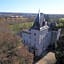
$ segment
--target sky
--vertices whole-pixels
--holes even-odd
[[[30,13],[38,13],[39,8],[42,13],[51,14],[64,14],[64,0],[0,0],[0,12],[17,12]]]

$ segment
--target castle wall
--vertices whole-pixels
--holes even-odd
[[[53,42],[54,44],[57,39],[57,37],[60,37],[56,35],[60,32],[56,31],[48,31],[48,29],[46,29],[42,31],[35,30],[31,30],[30,33],[31,34],[24,33],[22,34],[23,38],[24,44],[28,46],[31,52],[34,52],[35,50],[35,55],[38,56],[42,54],[47,48],[48,46],[53,44]]]
[[[22,36],[24,45],[25,45],[29,46],[31,42],[31,38],[30,40],[31,35],[26,33],[22,33]]]
[[[48,29],[44,29],[43,31],[39,31],[39,42],[34,46],[36,47],[35,54],[36,55],[38,56],[41,55],[42,52],[45,51],[49,44],[50,44],[51,32],[48,32]]]

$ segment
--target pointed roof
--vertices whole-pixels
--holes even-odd
[[[38,13],[36,18],[32,27],[32,29],[40,30],[40,26],[41,27],[45,25],[45,21],[44,14],[42,12],[41,14],[39,10],[39,13]]]

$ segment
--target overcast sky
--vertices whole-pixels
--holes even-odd
[[[28,13],[26,12],[31,13],[38,13],[39,8],[41,12],[46,13],[50,13],[55,14],[53,13],[58,14],[64,14],[64,0],[0,0],[0,12],[24,12]]]

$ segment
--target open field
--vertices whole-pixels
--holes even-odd
[[[21,22],[23,23],[17,23],[10,25],[9,23],[9,26],[10,30],[14,32],[15,33],[17,33],[23,30],[24,29],[29,29],[33,24],[33,22],[23,22],[25,23]]]

